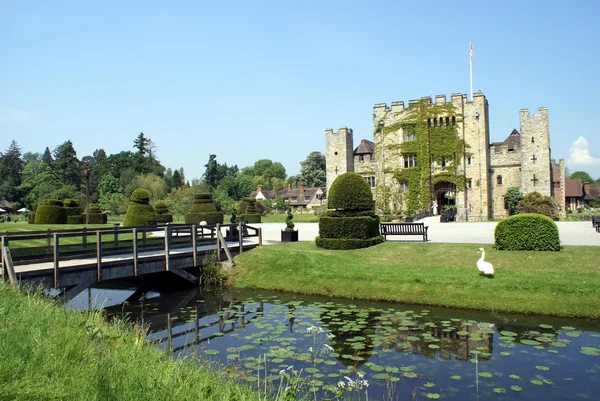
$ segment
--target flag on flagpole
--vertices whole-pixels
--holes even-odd
[[[473,46],[471,41],[469,45],[470,53],[470,59],[472,59],[473,50]]]

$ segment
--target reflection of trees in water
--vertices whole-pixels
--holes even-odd
[[[380,312],[370,312],[360,309],[352,310],[344,309],[343,311],[339,310],[327,310],[321,314],[322,325],[328,329],[335,336],[330,341],[330,345],[339,356],[335,358],[344,365],[357,367],[368,361],[373,351],[373,340],[372,336],[376,331],[376,325]],[[350,355],[364,359],[356,360],[344,358],[343,355]],[[362,337],[357,341],[351,341],[357,337]],[[362,344],[362,348],[356,344]]]

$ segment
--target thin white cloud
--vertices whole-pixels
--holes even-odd
[[[590,153],[588,141],[582,136],[579,136],[571,145],[569,152],[568,164],[577,165],[600,165],[600,158],[592,156]]]
[[[30,113],[26,111],[14,108],[0,107],[0,123],[28,123],[30,120]]]

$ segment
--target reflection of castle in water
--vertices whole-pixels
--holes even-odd
[[[392,332],[384,326],[382,334],[385,338],[380,346],[383,349],[394,349],[401,352],[409,352],[423,355],[434,359],[438,354],[442,359],[450,360],[454,354],[455,360],[470,360],[473,356],[473,352],[477,352],[479,360],[489,360],[493,350],[493,336],[494,324],[462,321],[449,323],[440,322],[424,324],[417,324],[413,321],[398,321],[394,331]]]

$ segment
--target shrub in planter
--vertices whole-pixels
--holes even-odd
[[[155,218],[154,220],[160,223],[169,223],[173,221],[173,216],[169,212],[167,205],[163,201],[159,201],[155,204],[154,208],[155,214]]]
[[[286,220],[286,227],[281,233],[281,242],[298,242],[298,231],[294,229],[295,225],[293,222],[293,214],[291,210],[292,209],[288,209]]]
[[[544,215],[530,213],[532,214],[519,214],[507,217],[498,223],[495,229],[495,247],[500,250],[522,250],[545,251],[560,251],[560,242],[558,229],[555,222],[550,218]]]
[[[328,207],[336,210],[329,210],[319,218],[319,235],[316,239],[316,245],[321,248],[342,250],[363,248],[381,243],[384,239],[379,232],[379,218],[375,213],[372,191],[364,178],[359,174],[351,172],[340,175],[333,183],[328,194]]]
[[[186,224],[197,224],[204,221],[209,225],[222,224],[224,217],[224,213],[218,211],[212,201],[212,194],[203,193],[203,194],[194,194],[194,201],[190,212],[183,217]]]
[[[67,220],[67,214],[62,202],[63,201],[57,200],[45,200],[41,206],[40,204],[36,210],[34,224],[66,224]]]
[[[133,191],[130,197],[130,202],[124,220],[124,226],[138,226],[147,225],[148,222],[155,219],[155,214],[153,208],[149,203],[150,197],[148,191],[142,188],[138,188]]]

